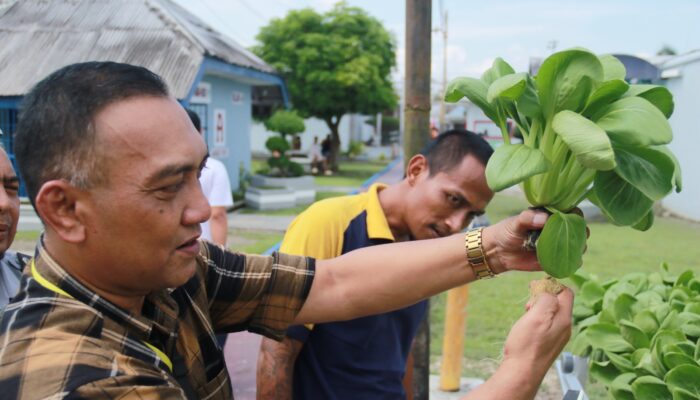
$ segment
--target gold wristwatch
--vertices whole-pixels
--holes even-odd
[[[465,243],[467,259],[474,272],[477,279],[491,278],[495,277],[495,275],[487,263],[482,246],[482,232],[483,228],[477,228],[467,231],[465,238]]]

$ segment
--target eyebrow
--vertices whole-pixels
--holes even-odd
[[[206,154],[199,165],[195,166],[191,164],[186,164],[184,163],[167,165],[154,173],[154,174],[147,178],[146,182],[149,184],[153,184],[154,183],[172,176],[174,176],[182,174],[200,169],[204,164],[208,156]]]

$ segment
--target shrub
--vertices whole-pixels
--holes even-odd
[[[271,152],[272,156],[268,159],[269,171],[268,175],[287,177],[288,176],[299,176],[304,174],[303,166],[291,161],[284,154],[292,148],[285,135],[295,135],[305,130],[304,121],[293,111],[279,110],[264,123],[267,129],[280,133],[280,136],[273,136],[267,139],[265,144],[267,149]]]
[[[360,141],[351,141],[349,145],[349,147],[346,153],[346,155],[350,158],[354,158],[360,155],[364,152],[364,143]]]

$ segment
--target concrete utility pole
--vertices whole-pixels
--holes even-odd
[[[406,21],[405,98],[404,129],[403,133],[404,141],[404,166],[412,156],[420,152],[429,140],[430,87],[431,83],[431,29],[432,7],[431,0],[406,0]],[[413,374],[413,400],[427,400],[429,396],[429,326],[428,313],[421,325],[414,343],[413,355],[414,359]]]

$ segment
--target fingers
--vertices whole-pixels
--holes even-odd
[[[534,230],[541,229],[545,224],[548,217],[547,213],[541,211],[529,210],[525,210],[519,214],[517,220],[521,230],[525,231],[530,230]]]
[[[559,307],[559,311],[555,318],[565,323],[571,324],[572,312],[574,299],[574,295],[572,290],[566,287],[557,296]]]
[[[537,298],[537,300],[534,304],[529,307],[529,312],[533,312],[537,314],[546,315],[555,315],[557,312],[560,306],[557,296],[545,292],[540,294]]]

